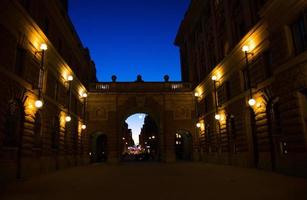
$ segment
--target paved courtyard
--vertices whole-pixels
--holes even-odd
[[[154,200],[182,200],[203,199],[214,200],[219,199],[254,200],[284,200],[307,199],[307,179],[286,176],[259,170],[197,163],[181,163],[173,164],[151,163],[126,163],[117,165],[107,164],[99,164],[71,169],[65,170],[35,178],[27,181],[11,184],[0,197],[1,200],[67,200],[71,199],[76,200],[92,199],[111,200],[115,200],[119,199],[126,200],[135,199]]]

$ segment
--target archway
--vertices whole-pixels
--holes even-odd
[[[104,134],[100,132],[93,134],[92,139],[92,144],[91,161],[94,162],[103,162],[107,161],[108,157],[107,146],[107,136]]]
[[[22,100],[17,99],[13,99],[8,102],[8,104],[5,116],[5,125],[4,146],[15,150],[16,150],[16,166],[17,164],[16,172],[16,176],[18,179],[21,178],[22,172],[21,173],[22,164],[21,159],[22,161],[22,150],[24,125],[25,117],[25,111]]]
[[[154,118],[150,114],[146,113],[135,113],[131,115],[123,122],[121,134],[121,161],[155,161],[159,160],[160,156],[159,145],[160,144],[159,127]]]
[[[187,161],[192,160],[192,143],[193,145],[192,137],[191,133],[187,131],[183,130],[179,130],[175,135],[175,148],[176,160],[183,160]]]

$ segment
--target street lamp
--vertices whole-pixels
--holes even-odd
[[[221,115],[219,114],[215,114],[215,119],[219,121],[220,119],[221,121]]]
[[[39,99],[35,101],[35,107],[39,109],[42,108],[43,104],[42,100]]]
[[[86,99],[88,96],[86,92],[83,92],[81,96],[82,99],[83,97],[83,117],[84,123],[86,123]],[[87,128],[82,129],[84,130]],[[83,125],[86,126],[85,124]]]
[[[72,75],[68,75],[67,77],[67,81],[71,82],[72,80],[73,82],[73,76]]]
[[[247,86],[249,90],[249,98],[248,103],[250,106],[254,106],[256,104],[256,100],[254,98],[253,100],[252,91],[250,76],[249,67],[249,62],[248,57],[249,55],[253,55],[254,54],[250,52],[250,50],[249,46],[245,45],[242,48],[242,50],[245,54],[246,69],[247,81]]]
[[[88,94],[87,96],[87,93],[82,93],[82,98],[87,98]]]
[[[41,54],[41,58],[39,74],[38,89],[38,98],[35,102],[35,107],[39,109],[43,107],[42,95],[42,91],[44,84],[44,67],[45,53],[48,48],[47,44],[43,43],[40,46],[40,51],[34,52],[37,54]]]
[[[215,107],[216,111],[215,118],[216,120],[220,120],[221,118],[222,117],[218,114],[218,110],[217,95],[217,86],[216,88],[217,79],[218,79],[216,75],[214,75],[210,78],[213,80],[214,86],[214,93]]]
[[[65,117],[65,121],[68,122],[72,121],[71,120],[71,117],[69,115]]]
[[[72,75],[68,75],[66,78],[66,82],[68,83],[68,93],[69,99],[68,104],[67,108],[68,106],[68,114],[70,114],[71,100],[72,97],[71,84],[73,80],[73,76]],[[71,117],[68,115],[66,118],[66,122],[70,122],[71,121]]]

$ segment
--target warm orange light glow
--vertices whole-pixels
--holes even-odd
[[[72,121],[71,120],[71,117],[69,115],[65,117],[65,121],[68,122]]]
[[[82,130],[84,130],[88,127],[84,124],[81,126]]]
[[[40,50],[45,51],[49,48],[48,47],[47,44],[43,43],[40,45]]]
[[[202,127],[201,126],[201,123],[197,123],[196,126],[198,128]]]
[[[220,114],[216,114],[215,117],[215,119],[219,121],[220,119],[221,121],[221,115]]]
[[[37,107],[38,109],[43,107],[43,102],[40,100],[36,100],[34,106],[35,104],[36,109]]]
[[[252,98],[250,99],[249,99],[248,103],[250,106],[254,106],[256,104],[256,100]]]
[[[68,75],[67,77],[67,81],[73,81],[73,76],[72,75]]]
[[[194,95],[195,97],[199,97],[200,96],[198,92],[195,92]]]
[[[217,76],[215,75],[214,75],[210,78],[214,81],[218,80],[217,79]]]
[[[249,52],[250,50],[249,46],[245,45],[242,47],[242,51],[245,52]]]
[[[88,94],[87,96],[87,93],[82,93],[82,97],[85,98],[87,98]]]

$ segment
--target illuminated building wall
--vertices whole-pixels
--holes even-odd
[[[0,2],[0,86],[1,90],[0,127],[0,180],[5,182],[16,178],[23,178],[81,164],[88,163],[88,138],[85,128],[86,123],[84,109],[85,95],[87,91],[88,83],[96,81],[95,66],[90,57],[88,50],[83,47],[67,14],[67,1],[48,1],[4,0]],[[72,121],[67,122],[68,115]]]
[[[198,142],[201,160],[217,163],[254,167],[282,171],[288,173],[307,174],[306,148],[307,127],[306,116],[307,60],[307,38],[306,34],[307,26],[307,2],[298,0],[291,1],[273,0],[254,0],[250,1],[236,0],[215,1],[201,0],[192,0],[191,5],[182,22],[175,41],[181,52],[182,76],[183,81],[192,82],[195,87],[195,99],[197,103],[198,131]]]

